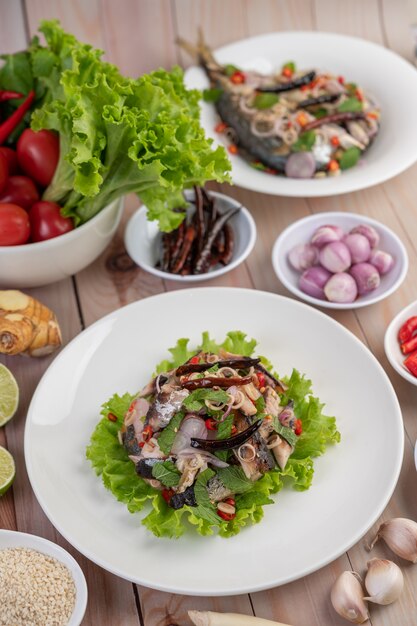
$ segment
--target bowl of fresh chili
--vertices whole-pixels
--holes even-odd
[[[393,368],[406,380],[417,387],[417,300],[416,300],[400,311],[394,318],[389,325],[385,333],[384,346],[386,355]]]

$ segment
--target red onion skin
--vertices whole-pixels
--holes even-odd
[[[351,234],[358,233],[366,237],[369,241],[371,248],[377,247],[380,238],[378,232],[372,226],[365,224],[360,224],[349,231]]]
[[[369,263],[373,265],[378,271],[380,275],[384,275],[390,271],[394,265],[394,258],[388,253],[381,250],[373,250],[369,259]]]
[[[368,261],[371,253],[371,248],[370,243],[368,238],[363,235],[359,233],[350,233],[344,237],[343,242],[348,248],[350,252],[351,256],[352,263],[360,263]]]
[[[311,178],[315,174],[316,166],[314,156],[308,152],[296,152],[289,155],[285,165],[285,173],[287,177],[303,179]]]
[[[351,303],[356,299],[358,292],[356,283],[352,276],[344,272],[340,272],[333,275],[326,284],[324,290],[326,297],[329,301],[337,303]]]
[[[351,264],[351,256],[348,248],[342,241],[336,241],[328,244],[320,250],[319,257],[320,264],[326,269],[333,273],[343,272],[349,268]]]
[[[299,288],[306,294],[319,299],[325,299],[324,286],[331,276],[331,272],[320,266],[314,266],[304,271],[304,272],[299,279]]]
[[[344,236],[344,232],[340,227],[332,225],[323,225],[318,228],[314,233],[311,239],[311,243],[319,248],[321,248],[325,245],[332,242],[341,240]]]
[[[351,266],[350,273],[354,279],[357,285],[359,295],[365,295],[376,289],[380,283],[380,277],[376,268],[369,263],[360,263]]]
[[[299,244],[292,249],[289,253],[288,258],[290,263],[292,267],[298,271],[303,271],[316,264],[318,260],[318,250],[313,246],[309,244]]]

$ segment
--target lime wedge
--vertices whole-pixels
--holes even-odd
[[[5,365],[0,364],[0,427],[6,424],[14,415],[17,409],[19,401],[19,389],[16,381],[12,373]]]
[[[8,490],[12,483],[14,479],[15,475],[15,465],[14,460],[12,456],[4,447],[0,446],[0,496],[4,494]]]

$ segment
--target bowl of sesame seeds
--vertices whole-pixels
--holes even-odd
[[[15,531],[0,530],[0,587],[1,591],[0,614],[0,626],[28,626],[80,626],[87,604],[87,587],[84,575],[79,565],[68,552],[56,544],[39,536]]]

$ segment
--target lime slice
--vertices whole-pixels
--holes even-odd
[[[14,460],[11,454],[4,448],[0,445],[0,496],[4,494],[8,490],[12,483],[14,479],[15,475],[15,465]]]
[[[0,427],[6,424],[14,415],[17,409],[19,401],[19,389],[16,381],[12,373],[5,365],[0,364]]]

